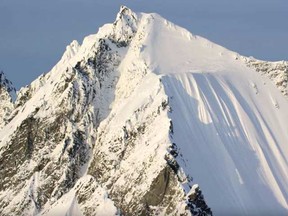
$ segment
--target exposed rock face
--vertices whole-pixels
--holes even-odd
[[[285,97],[288,97],[288,62],[286,61],[272,62],[257,60],[253,58],[247,58],[245,57],[246,64],[250,67],[255,68],[257,72],[258,72],[270,78],[277,87]]]

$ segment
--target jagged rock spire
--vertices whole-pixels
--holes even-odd
[[[14,105],[13,106],[13,101],[15,101],[16,97],[16,90],[11,81],[8,80],[5,76],[4,72],[2,71],[0,71],[0,129],[7,123],[10,115],[13,109]]]
[[[0,88],[1,90],[5,89],[9,94],[10,95],[12,100],[14,101],[15,99],[16,93],[16,89],[13,85],[11,81],[7,79],[3,71],[0,71]]]

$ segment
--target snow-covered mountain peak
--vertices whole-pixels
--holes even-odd
[[[268,78],[247,67],[248,63],[264,71],[272,66],[263,62],[247,62],[238,54],[195,35],[155,14],[134,13],[126,7],[121,7],[114,23],[104,25],[97,33],[86,37],[80,46],[75,40],[67,48],[62,58],[50,72],[44,74],[20,91],[13,111],[0,131],[0,176],[6,176],[0,179],[0,215],[7,215],[146,215],[211,215],[211,209],[217,215],[283,215],[287,214],[288,168],[287,101]],[[276,69],[282,71],[288,65],[278,64],[269,73],[273,74]]]
[[[122,5],[120,8],[120,10],[117,15],[114,24],[117,24],[119,22],[124,22],[129,26],[132,28],[135,28],[135,22],[137,21],[137,14],[131,10],[131,9],[127,7]],[[133,29],[135,30],[137,29]]]
[[[134,34],[136,33],[137,29],[137,25],[138,17],[136,13],[135,13],[130,9],[125,6],[121,6],[119,13],[117,15],[115,22],[113,23],[114,27],[114,36],[116,41],[122,41],[123,45],[124,47],[125,45],[125,41],[130,41]]]

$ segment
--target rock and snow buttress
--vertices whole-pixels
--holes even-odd
[[[13,101],[15,100],[16,96],[16,90],[13,86],[12,82],[7,79],[3,71],[0,71],[0,115],[0,130],[9,120],[9,116],[13,109]]]
[[[156,14],[135,13],[126,7],[121,7],[115,22],[101,27],[97,34],[86,37],[81,45],[75,40],[68,46],[60,61],[49,72],[42,75],[28,86],[21,88],[14,102],[9,94],[12,90],[5,85],[0,84],[0,215],[48,215],[52,216],[130,215],[288,215],[288,135],[287,62],[265,62],[241,56],[175,25]]]

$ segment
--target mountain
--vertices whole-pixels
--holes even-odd
[[[288,103],[285,94],[287,71],[287,64],[276,71],[285,75],[276,79],[285,81],[275,86],[274,63],[266,63],[242,56],[195,35],[155,14],[135,13],[123,6],[120,10],[114,23],[104,25],[97,34],[86,37],[81,45],[75,40],[67,48],[61,59],[50,72],[42,75],[28,86],[19,91],[9,121],[0,132],[0,215],[88,215],[273,215],[286,215],[288,211],[288,113]],[[265,73],[260,71],[273,71]]]
[[[13,109],[13,101],[15,100],[16,96],[16,90],[13,86],[12,82],[7,79],[3,71],[0,71],[0,102],[1,100],[0,107],[0,129],[8,122],[8,118]]]

